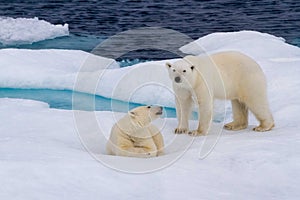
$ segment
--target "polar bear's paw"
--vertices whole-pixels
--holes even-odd
[[[186,128],[176,128],[174,132],[176,133],[174,134],[180,134],[187,133],[188,129]]]
[[[188,135],[193,136],[202,136],[206,135],[204,131],[200,130],[192,130],[194,131],[190,131],[189,130]]]
[[[247,124],[242,124],[234,122],[230,122],[230,123],[225,124],[224,127],[226,130],[241,130],[247,128]]]
[[[254,128],[253,127],[253,131],[262,132],[268,131],[272,129],[275,125],[273,123],[272,125],[266,126],[264,126],[260,125]]]

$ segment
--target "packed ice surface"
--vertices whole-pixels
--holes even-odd
[[[5,45],[20,44],[28,44],[48,39],[52,39],[58,37],[70,35],[69,34],[68,24],[60,25],[61,24],[55,25],[43,20],[39,20],[37,17],[31,18],[18,18],[4,17],[0,17],[0,43]]]
[[[251,130],[255,123],[251,122],[249,128],[245,130],[232,132],[224,130],[215,147],[205,159],[199,159],[199,152],[204,149],[203,144],[209,137],[198,137],[188,146],[193,139],[189,135],[173,135],[173,129],[177,123],[175,119],[159,119],[154,122],[161,130],[168,148],[164,156],[148,159],[130,158],[104,155],[105,144],[112,125],[123,113],[101,112],[84,112],[83,116],[94,116],[82,121],[75,121],[73,111],[50,109],[47,104],[28,100],[8,99],[0,99],[0,199],[24,200],[39,199],[135,199],[208,199],[212,200],[227,199],[297,199],[300,194],[299,187],[300,174],[299,170],[300,164],[299,125],[298,121],[300,104],[289,97],[284,97],[278,94],[278,100],[285,100],[288,105],[275,109],[274,114],[276,121],[276,128],[270,132],[258,133]],[[90,124],[91,120],[97,120],[101,131],[96,135],[91,134]],[[81,126],[85,127],[86,131],[77,133],[75,129]],[[219,124],[213,124],[212,133],[219,130]],[[136,168],[140,174],[123,173],[117,170],[134,172]],[[82,141],[92,152],[93,156],[89,154],[83,146]],[[298,90],[293,96],[299,100],[300,95]],[[142,173],[143,169],[152,173]],[[186,151],[180,147],[188,147]],[[197,123],[193,122],[192,127]]]

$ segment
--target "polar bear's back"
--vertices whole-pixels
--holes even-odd
[[[238,74],[241,73],[262,73],[262,71],[260,67],[256,61],[248,56],[240,52],[234,51],[225,51],[227,52],[222,52],[214,54],[210,56],[217,65],[219,69],[223,71],[223,73],[232,73],[233,75],[232,71],[234,71],[234,73],[239,72]]]
[[[215,77],[215,83],[218,83],[217,79],[219,79],[221,73],[222,81],[221,85],[224,85],[226,93],[226,98],[228,99],[239,98],[252,91],[260,88],[261,92],[265,93],[266,84],[266,80],[263,72],[257,62],[248,56],[239,52],[235,51],[228,51],[226,52],[222,52],[211,55],[210,57],[214,63],[217,67],[220,73],[219,72],[216,79]],[[220,85],[215,87],[215,89],[221,88]],[[215,91],[217,97],[218,95],[218,91]],[[219,95],[221,99],[222,97],[224,95]]]

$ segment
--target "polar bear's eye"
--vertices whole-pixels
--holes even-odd
[[[174,72],[177,70],[173,69],[173,73]]]
[[[187,70],[183,70],[184,74],[186,71]]]
[[[152,106],[147,106],[148,109],[152,108],[150,107]]]

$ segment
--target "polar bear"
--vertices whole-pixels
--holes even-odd
[[[221,99],[227,99],[231,100],[233,113],[233,121],[223,126],[228,130],[238,130],[245,129],[248,125],[248,109],[252,112],[260,123],[257,127],[253,128],[254,131],[266,131],[271,130],[274,126],[274,121],[269,106],[267,95],[267,89],[266,79],[263,72],[258,64],[251,58],[239,52],[233,51],[227,51],[213,54],[209,56],[205,55],[201,56],[187,56],[175,62],[174,64],[166,63],[170,79],[171,79],[176,98],[176,110],[179,124],[174,133],[183,133],[188,132],[188,120],[190,115],[193,99],[198,103],[198,112],[201,113],[197,130],[189,131],[189,134],[196,135],[207,134],[212,120],[213,108],[213,102],[214,98]]]
[[[110,155],[124,156],[131,157],[139,157],[143,158],[152,157],[158,156],[163,154],[164,143],[163,138],[158,128],[151,124],[151,122],[161,116],[163,112],[163,108],[159,106],[140,106],[130,111],[113,126],[111,130],[111,134],[109,140],[107,144],[107,153]]]

